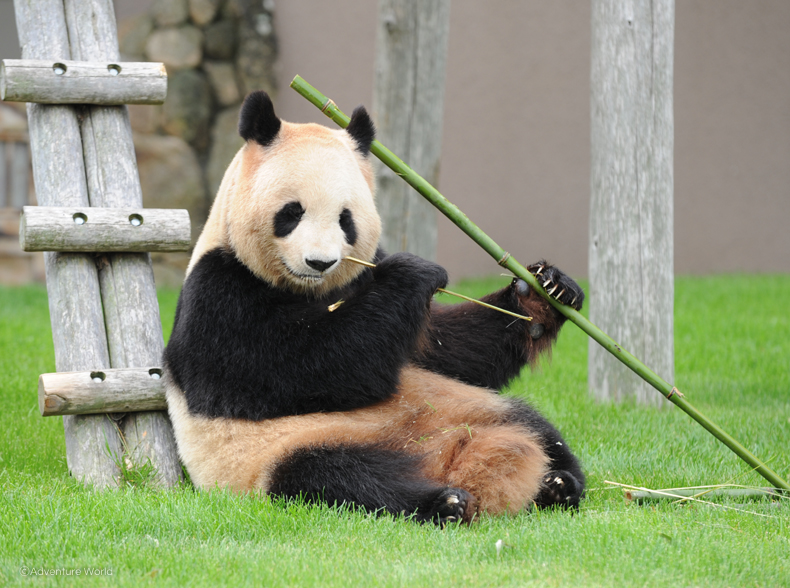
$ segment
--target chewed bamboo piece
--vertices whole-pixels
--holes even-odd
[[[523,280],[554,307],[593,339],[697,422],[777,488],[790,491],[790,486],[787,482],[749,450],[692,405],[678,389],[664,380],[576,310],[550,297],[536,278],[522,265],[476,225],[456,206],[449,201],[435,188],[377,140],[371,143],[370,151],[433,205],[488,253],[501,266]],[[289,85],[341,127],[346,129],[350,119],[327,97],[297,75]]]
[[[438,288],[437,291],[460,298],[487,308],[527,321],[531,321],[532,317],[525,316],[481,301],[443,288]],[[345,256],[344,259],[370,268],[376,268],[375,264],[350,256]],[[330,312],[334,311],[343,301],[341,300],[329,307]]]

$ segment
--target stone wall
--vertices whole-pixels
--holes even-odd
[[[45,278],[43,253],[27,253],[21,250],[19,244],[19,224],[22,206],[36,204],[32,181],[32,173],[30,165],[28,129],[24,103],[0,103],[0,285],[20,285],[35,281],[43,282]]]
[[[199,234],[225,170],[242,143],[236,128],[239,107],[244,95],[260,88],[274,95],[276,87],[274,67],[277,54],[277,43],[272,20],[275,0],[155,0],[146,14],[119,22],[120,49],[124,60],[164,62],[168,72],[168,95],[162,106],[129,105],[145,206],[152,208],[187,208],[192,219],[193,243]],[[153,254],[157,285],[180,285],[188,259],[188,254]]]

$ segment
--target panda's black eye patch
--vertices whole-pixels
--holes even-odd
[[[276,214],[274,218],[274,236],[280,238],[285,237],[295,230],[299,223],[305,211],[299,202],[290,202],[282,207]]]
[[[357,233],[356,228],[351,211],[344,208],[340,216],[340,224],[341,228],[345,234],[345,237],[348,244],[355,245],[357,238]]]

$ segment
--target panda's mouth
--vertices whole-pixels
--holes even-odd
[[[304,274],[296,271],[291,268],[284,260],[281,260],[285,268],[290,275],[302,281],[313,284],[321,282],[325,277],[325,273],[308,274]]]

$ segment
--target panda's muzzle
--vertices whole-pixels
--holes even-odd
[[[316,259],[306,259],[305,262],[308,266],[320,272],[324,272],[325,271],[337,263],[337,259],[329,261],[320,260]]]

